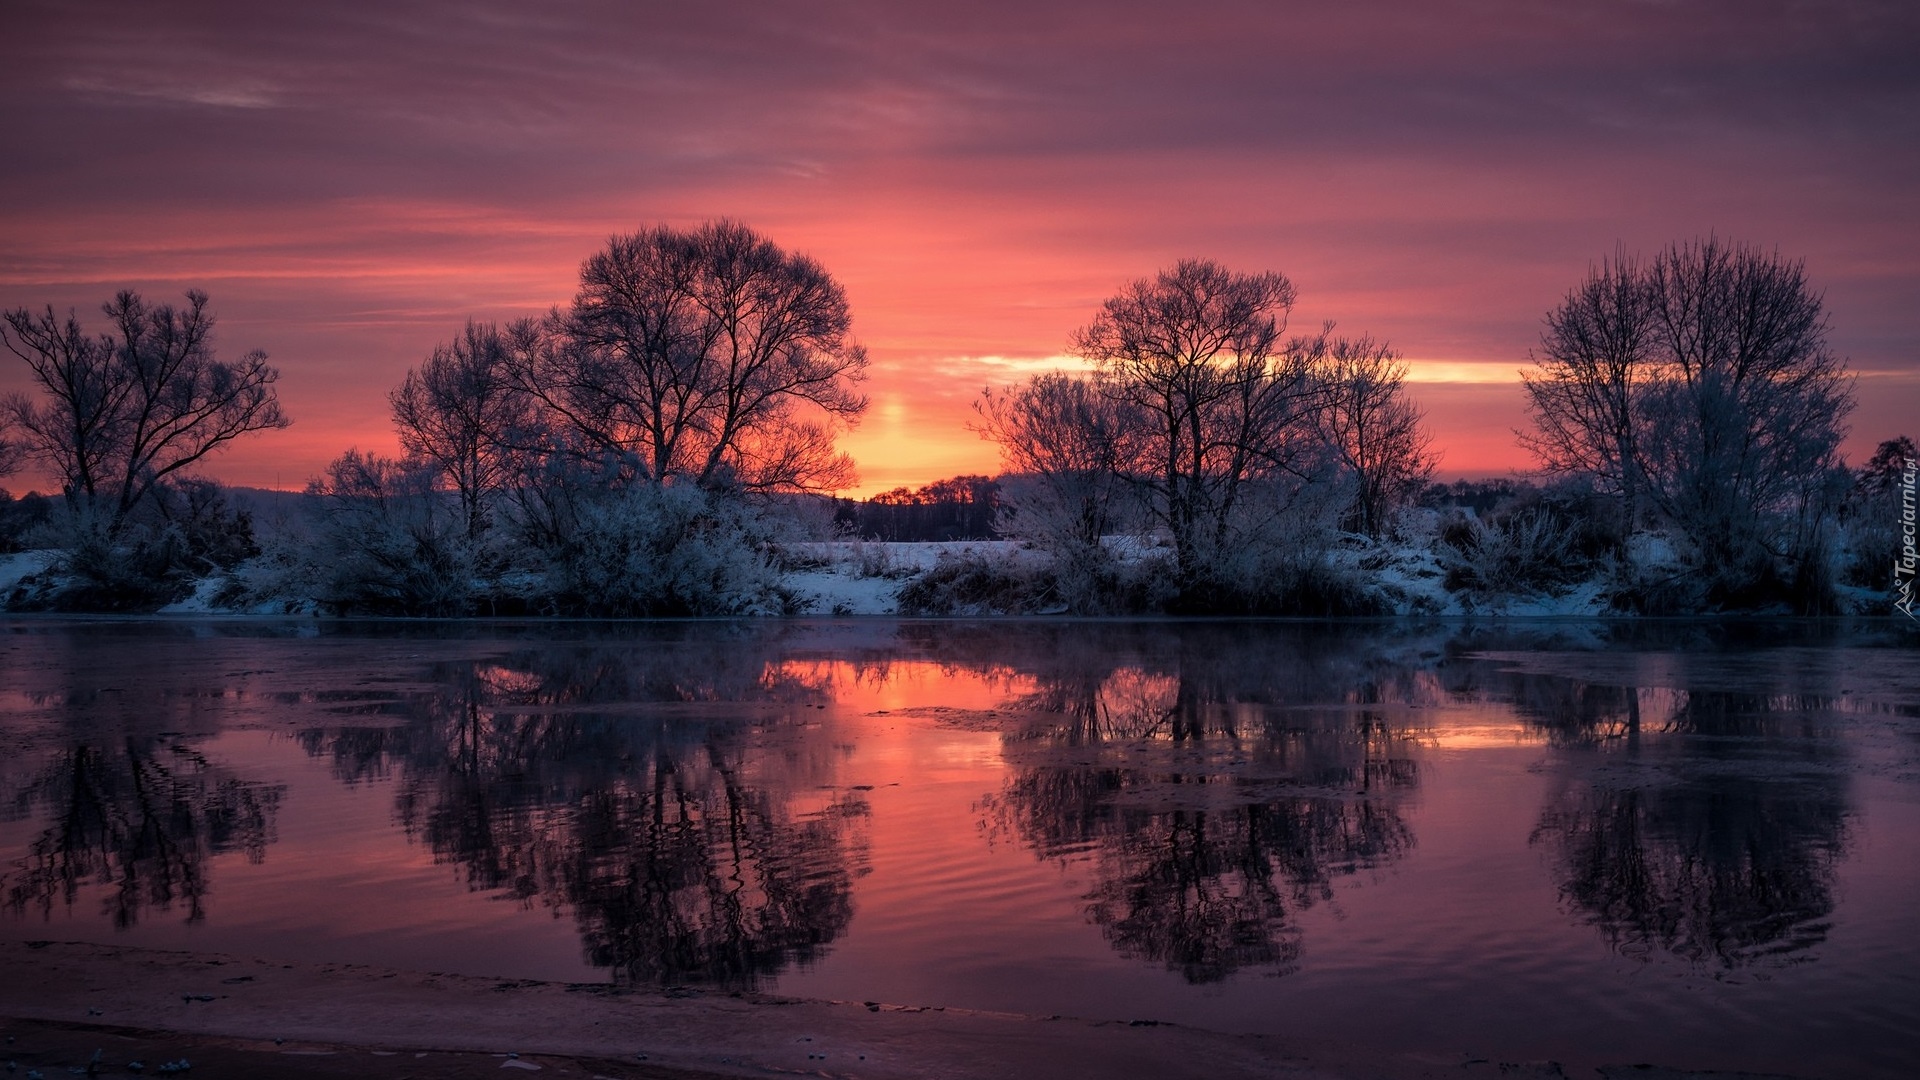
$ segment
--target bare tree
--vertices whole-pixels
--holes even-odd
[[[1856,493],[1876,497],[1883,496],[1897,488],[1905,474],[1913,469],[1915,461],[1920,461],[1920,450],[1910,436],[1901,435],[1879,443],[1874,453],[1861,467],[1855,476],[1854,485]]]
[[[1096,364],[1104,390],[1148,418],[1140,453],[1127,472],[1148,490],[1152,513],[1172,534],[1182,591],[1200,586],[1234,540],[1254,481],[1290,470],[1304,443],[1302,420],[1316,391],[1309,377],[1310,349],[1282,338],[1295,295],[1293,284],[1277,273],[1236,274],[1209,260],[1187,259],[1153,278],[1136,280],[1107,301],[1093,323],[1074,334],[1074,351]]]
[[[856,420],[868,402],[853,389],[864,376],[866,354],[850,337],[850,316],[844,291],[816,261],[782,249],[741,224],[722,220],[685,232],[662,226],[614,239],[582,267],[582,288],[569,309],[546,320],[543,334],[522,340],[512,368],[518,384],[595,444],[633,457],[647,479],[660,483],[682,478],[706,487],[760,491],[833,489],[853,482],[852,461],[832,448],[834,430]]]
[[[1818,507],[1810,506],[1827,483],[1853,402],[1845,365],[1826,345],[1828,326],[1820,296],[1807,285],[1802,262],[1711,238],[1670,248],[1652,263],[1648,277],[1652,317],[1662,353],[1662,369],[1650,388],[1642,453],[1649,493],[1662,513],[1682,524],[1713,562],[1738,566],[1761,554],[1788,555]]]
[[[15,431],[13,418],[9,410],[0,409],[0,479],[17,471],[25,456],[25,447]]]
[[[114,359],[115,342],[109,337],[85,335],[74,313],[59,321],[50,305],[42,315],[18,309],[6,313],[0,337],[9,350],[29,364],[37,380],[53,400],[39,407],[23,394],[9,395],[6,411],[22,434],[27,455],[40,458],[60,472],[67,495],[90,494],[97,489],[115,451],[118,433],[115,424],[127,395],[127,384]]]
[[[1097,548],[1101,535],[1111,529],[1125,470],[1139,454],[1142,416],[1116,395],[1104,393],[1095,380],[1056,372],[1032,376],[1025,385],[1010,391],[985,390],[973,405],[979,419],[975,430],[999,446],[1005,471],[1029,488],[1015,510],[1021,520],[1015,527],[1038,538],[1086,548]]]
[[[257,350],[232,363],[215,359],[210,340],[214,322],[204,293],[193,289],[183,310],[167,304],[149,308],[135,292],[123,291],[102,307],[114,327],[111,333],[88,337],[73,314],[61,321],[50,306],[39,314],[20,308],[6,312],[0,341],[28,364],[46,399],[40,405],[18,395],[8,400],[7,409],[24,433],[29,453],[60,473],[67,496],[102,514],[108,536],[117,534],[131,513],[164,482],[241,435],[258,430],[284,428],[290,423],[280,408],[273,386],[279,374]]]
[[[513,449],[529,440],[534,419],[530,400],[512,385],[508,369],[509,347],[497,326],[470,322],[452,344],[440,346],[389,395],[402,447],[412,456],[433,463],[457,493],[467,538],[474,541],[488,527],[490,503],[512,479],[515,463]]]
[[[1621,254],[1594,271],[1549,317],[1537,369],[1524,375],[1536,429],[1522,438],[1549,470],[1589,476],[1619,494],[1632,522],[1641,504],[1683,532],[1703,563],[1728,580],[1768,573],[1769,558],[1794,557],[1813,538],[1829,492],[1852,398],[1844,363],[1825,344],[1828,327],[1820,296],[1810,289],[1800,261],[1713,238],[1670,246],[1644,267]]]
[[[1539,353],[1530,356],[1537,368],[1521,375],[1534,421],[1534,430],[1520,433],[1520,440],[1550,473],[1584,476],[1620,501],[1624,528],[1630,532],[1638,512],[1641,483],[1635,397],[1652,376],[1654,333],[1644,272],[1633,257],[1621,251],[1591,270],[1588,275],[1547,318]]]
[[[1389,513],[1430,475],[1437,461],[1429,451],[1431,437],[1421,428],[1422,413],[1405,395],[1403,383],[1407,368],[1399,353],[1386,344],[1364,336],[1357,339],[1339,338],[1328,343],[1318,363],[1318,375],[1326,391],[1325,405],[1314,413],[1321,437],[1336,453],[1356,484],[1352,519],[1358,530],[1376,538],[1384,531]]]

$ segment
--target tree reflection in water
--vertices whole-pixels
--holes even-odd
[[[815,960],[852,919],[851,881],[864,871],[865,800],[856,792],[833,792],[831,750],[803,731],[825,692],[791,675],[752,639],[694,650],[611,645],[523,649],[498,660],[439,664],[433,692],[410,699],[405,727],[309,733],[309,749],[334,756],[337,770],[349,780],[396,768],[399,774],[397,817],[441,859],[463,866],[469,886],[569,911],[578,924],[588,959],[628,982],[666,985],[687,981],[746,988],[789,965]]]
[[[1725,966],[1806,957],[1833,919],[1836,866],[1850,844],[1849,753],[1838,722],[1842,652],[1795,652],[1799,639],[1720,641],[1726,630],[1601,624],[1512,631],[1404,624],[901,623],[735,629],[712,623],[598,630],[589,643],[542,643],[541,634],[434,638],[432,651],[351,638],[342,651],[246,642],[227,652],[154,640],[129,660],[134,692],[109,692],[94,645],[64,653],[83,631],[20,634],[0,664],[12,710],[0,767],[0,817],[33,822],[0,883],[0,899],[15,912],[48,914],[104,894],[105,914],[119,927],[176,906],[204,917],[211,858],[236,851],[258,860],[272,841],[282,791],[205,758],[197,748],[232,720],[280,729],[302,710],[357,713],[363,726],[316,728],[301,739],[348,783],[392,775],[400,825],[477,889],[570,914],[590,959],[626,981],[742,986],[820,956],[850,925],[853,881],[865,870],[866,801],[836,782],[843,753],[826,713],[836,666],[884,683],[891,661],[937,662],[1013,689],[994,715],[1008,777],[985,803],[985,828],[1086,873],[1085,912],[1119,952],[1206,983],[1245,969],[1284,972],[1301,962],[1300,912],[1335,896],[1340,878],[1394,863],[1413,848],[1408,805],[1419,793],[1423,708],[1498,702],[1483,713],[1545,735],[1550,792],[1533,833],[1569,909],[1623,952]]]
[[[1087,864],[1095,883],[1087,895],[1087,913],[1120,953],[1174,969],[1192,983],[1212,982],[1252,967],[1280,974],[1295,969],[1303,949],[1294,913],[1332,897],[1334,879],[1397,860],[1415,841],[1400,811],[1419,780],[1406,707],[1422,699],[1418,665],[1384,664],[1376,651],[1326,648],[1283,635],[1238,635],[1207,627],[1191,627],[1155,640],[1110,640],[1096,632],[1058,641],[1033,672],[1038,689],[1009,705],[1035,718],[1030,727],[1007,738],[1004,749],[1014,776],[986,806],[989,831],[1014,834],[1043,857]]]
[[[1514,676],[1515,698],[1523,714],[1547,731],[1556,748],[1557,784],[1533,834],[1534,843],[1551,846],[1562,899],[1624,955],[1644,957],[1661,951],[1689,961],[1728,968],[1768,958],[1786,959],[1824,941],[1834,906],[1835,868],[1848,846],[1850,814],[1843,746],[1829,724],[1838,696],[1598,686],[1562,676]]]
[[[83,691],[29,694],[35,707],[69,717],[68,734],[55,749],[34,759],[26,776],[5,786],[11,796],[3,806],[9,821],[38,816],[49,824],[26,843],[24,856],[0,881],[7,907],[18,914],[33,910],[48,918],[57,906],[71,909],[90,885],[104,887],[102,910],[116,928],[133,927],[147,911],[166,912],[181,904],[188,922],[202,921],[210,888],[208,869],[213,856],[237,851],[257,864],[274,838],[274,823],[283,788],[250,780],[216,763],[182,739],[150,730],[174,718],[169,705],[191,704],[161,695],[139,724],[111,735],[99,732],[99,694]]]

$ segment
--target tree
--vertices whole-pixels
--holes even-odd
[[[1618,498],[1625,530],[1631,531],[1637,516],[1641,483],[1637,436],[1642,421],[1636,414],[1635,396],[1651,373],[1654,335],[1645,276],[1634,257],[1618,251],[1611,261],[1604,261],[1547,316],[1539,354],[1529,355],[1537,369],[1521,375],[1534,420],[1534,431],[1520,433],[1520,439],[1549,473],[1586,476],[1604,493]]]
[[[1586,475],[1619,494],[1632,525],[1642,506],[1681,532],[1724,587],[1739,589],[1774,572],[1770,560],[1799,557],[1818,543],[1817,526],[1832,488],[1844,418],[1853,405],[1845,365],[1826,345],[1828,326],[1820,296],[1807,285],[1803,262],[1711,237],[1669,247],[1644,266],[1621,255],[1591,273],[1548,318],[1537,369],[1523,376],[1536,429],[1523,439],[1549,470]]]
[[[1337,339],[1328,344],[1319,364],[1319,376],[1326,392],[1325,406],[1314,413],[1322,439],[1334,450],[1356,483],[1351,520],[1358,530],[1376,538],[1383,532],[1389,513],[1423,485],[1435,466],[1435,459],[1429,450],[1431,439],[1421,428],[1422,412],[1405,397],[1403,382],[1407,367],[1399,354],[1385,344],[1364,336],[1357,339]]]
[[[512,385],[508,371],[509,347],[497,326],[470,322],[452,344],[440,346],[389,395],[402,447],[411,455],[434,464],[456,491],[467,538],[476,541],[488,525],[491,499],[510,481],[514,470],[513,447],[528,436],[534,420],[530,400]]]
[[[107,537],[118,535],[132,511],[148,499],[157,487],[244,433],[288,426],[273,388],[279,374],[257,350],[232,363],[215,359],[210,340],[214,324],[204,291],[191,290],[184,310],[166,304],[148,308],[136,292],[123,291],[103,306],[113,331],[97,336],[86,336],[72,312],[61,321],[50,306],[39,314],[20,308],[6,312],[0,342],[27,363],[47,400],[39,405],[19,394],[7,400],[7,411],[23,431],[28,453],[59,472],[68,499],[99,515]]]
[[[7,411],[0,410],[0,479],[17,471],[24,457],[25,447],[19,440],[13,426],[13,420]]]
[[[1139,455],[1127,471],[1148,492],[1151,511],[1172,535],[1182,593],[1205,586],[1237,539],[1247,535],[1241,527],[1254,481],[1289,472],[1306,446],[1301,421],[1316,394],[1309,375],[1309,346],[1281,339],[1296,293],[1287,278],[1276,273],[1236,274],[1209,260],[1188,259],[1150,279],[1136,280],[1107,301],[1092,323],[1074,334],[1073,349],[1095,365],[1106,393],[1147,417]]]
[[[1022,489],[1012,497],[1015,533],[1033,538],[1067,557],[1097,552],[1101,536],[1112,529],[1124,471],[1139,455],[1143,415],[1118,395],[1104,392],[1094,380],[1056,372],[1036,375],[1016,390],[996,392],[988,388],[974,403],[979,434],[999,445],[1004,468]]]
[[[1913,470],[1915,461],[1920,461],[1920,450],[1910,436],[1902,435],[1881,442],[1871,457],[1860,469],[1855,480],[1855,490],[1860,494],[1878,497],[1896,489],[1900,485],[1905,474]]]
[[[703,487],[759,491],[832,489],[852,483],[852,459],[833,450],[833,429],[855,421],[868,404],[853,388],[864,376],[867,355],[852,339],[846,293],[820,265],[806,256],[789,253],[739,223],[720,220],[686,232],[663,226],[615,238],[581,267],[581,289],[568,311],[556,313],[513,351],[515,382],[594,444],[632,457],[644,478],[657,484],[686,479]]]

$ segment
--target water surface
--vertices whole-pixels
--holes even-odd
[[[1920,653],[1901,624],[1524,624],[826,621],[789,623],[433,624],[14,620],[0,629],[0,933],[527,978],[759,989],[805,996],[1196,1024],[1500,1058],[1569,1058],[1842,1075],[1903,1075],[1920,1046]]]

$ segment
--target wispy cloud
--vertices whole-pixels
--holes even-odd
[[[238,84],[178,83],[155,79],[137,81],[90,76],[78,76],[65,81],[66,88],[77,95],[90,97],[147,99],[220,108],[253,109],[274,108],[280,103],[272,88],[256,84]]]

